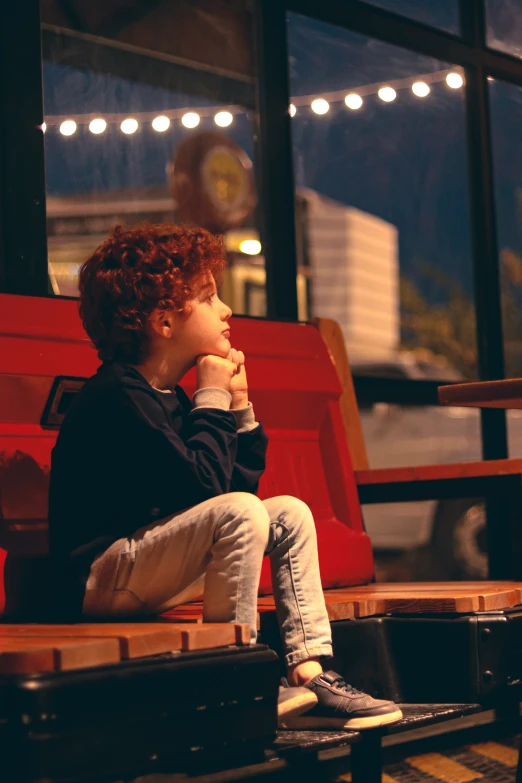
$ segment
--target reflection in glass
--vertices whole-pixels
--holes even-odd
[[[505,364],[506,377],[522,377],[522,143],[519,130],[522,124],[522,88],[494,80],[489,81],[490,96],[497,234],[500,272]],[[509,410],[507,414],[509,457],[522,457],[522,410]]]
[[[352,358],[392,354],[401,350],[429,353],[435,366],[449,366],[470,379],[476,374],[476,357],[464,112],[463,72],[458,68],[292,14],[288,17],[291,99],[297,111],[291,121],[298,200],[298,226],[306,241],[301,242],[301,257],[312,278],[311,307],[314,316],[328,313],[342,323]],[[329,107],[319,116],[316,105]]]
[[[491,111],[497,232],[501,278],[505,361],[507,377],[522,377],[522,143],[520,137],[520,128],[522,124],[522,88],[496,81],[489,81]]]
[[[367,0],[372,4],[419,22],[448,31],[455,34],[459,33],[459,17],[458,0]]]
[[[108,0],[101,6],[78,0],[74,7],[82,20],[82,32],[68,28],[69,21],[60,15],[53,0],[42,0],[42,21],[48,240],[51,284],[56,295],[76,296],[78,268],[116,223],[132,225],[142,221],[195,223],[225,234],[230,266],[222,286],[235,313],[248,312],[247,283],[264,288],[264,260],[260,246],[254,255],[240,250],[241,241],[259,241],[255,209],[256,198],[252,175],[254,89],[251,18],[246,10],[218,5],[210,10],[205,0],[152,4],[137,15],[132,0]],[[182,193],[172,167],[181,146],[193,138],[193,146],[184,148],[191,161],[181,160],[186,187]],[[255,303],[256,314],[264,316],[262,296]]]
[[[487,26],[486,30],[487,44],[490,48],[496,49],[518,57],[522,57],[522,0],[486,0],[486,14]]]

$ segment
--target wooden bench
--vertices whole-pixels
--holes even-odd
[[[0,674],[33,674],[41,672],[59,672],[114,663],[121,661],[165,653],[184,652],[225,647],[231,645],[250,645],[249,625],[244,624],[210,623],[191,626],[184,623],[157,623],[83,623],[66,625],[52,624],[0,624]]]

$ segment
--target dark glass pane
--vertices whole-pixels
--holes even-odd
[[[458,0],[367,0],[372,4],[430,26],[436,27],[455,34],[459,34],[459,17]]]
[[[496,204],[496,215],[501,281],[506,377],[522,377],[522,141],[519,136],[522,123],[522,88],[496,81],[490,81],[491,114]],[[512,423],[520,419],[520,426],[513,424],[520,431],[521,437],[513,440],[515,431],[510,423],[510,442],[518,455],[522,454],[522,423],[518,412],[513,411],[509,416]]]
[[[133,224],[140,222],[192,222],[224,233],[231,260],[222,291],[235,312],[264,315],[264,260],[260,252],[255,207],[255,187],[252,174],[255,81],[252,60],[252,15],[241,3],[210,6],[206,0],[172,0],[168,3],[143,4],[139,10],[133,0],[78,1],[72,6],[51,0],[42,0],[42,25],[49,260],[53,287],[56,295],[77,295],[77,269],[116,223]],[[175,156],[186,185],[178,178],[174,189],[169,169]],[[191,201],[181,197],[189,191],[195,194]]]
[[[520,57],[522,56],[522,0],[486,0],[487,24],[487,46]]]
[[[463,80],[460,70],[450,65],[292,14],[288,23],[294,159],[302,267],[308,270],[311,315],[335,317],[344,330],[348,350],[353,362],[397,363],[409,352],[412,377],[442,377],[448,372],[462,378],[476,377],[476,356]]]

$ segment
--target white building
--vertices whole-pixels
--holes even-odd
[[[299,189],[299,195],[307,201],[308,251],[312,274],[311,297],[312,316],[333,318],[339,323],[345,336],[346,345],[351,361],[371,360],[384,360],[397,352],[400,340],[400,323],[398,229],[384,220],[327,198],[312,190]]]

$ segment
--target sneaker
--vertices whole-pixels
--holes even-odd
[[[279,721],[289,719],[301,715],[315,706],[318,702],[318,698],[316,694],[307,687],[290,687],[286,678],[281,678],[281,685],[279,691],[277,711]]]
[[[317,695],[318,704],[306,716],[292,718],[283,724],[288,728],[312,729],[319,728],[333,728],[353,730],[360,730],[374,728],[400,721],[403,717],[400,709],[392,701],[378,700],[354,688],[345,682],[340,675],[332,671],[321,673],[312,679],[305,687]]]

